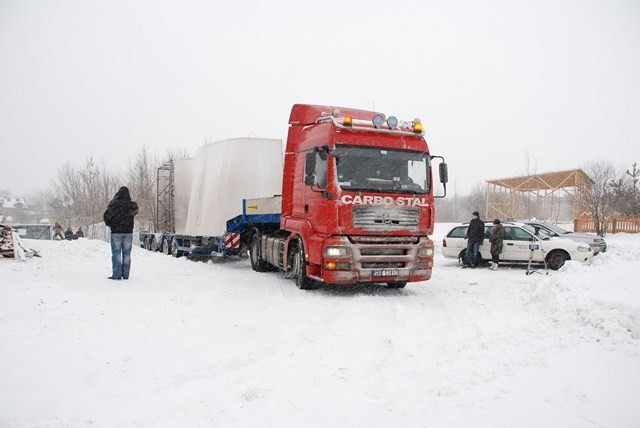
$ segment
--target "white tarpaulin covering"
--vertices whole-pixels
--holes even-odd
[[[216,142],[202,147],[197,152],[185,234],[191,235],[222,236],[226,229],[226,221],[242,213],[242,199],[265,197],[281,194],[282,166],[282,140],[272,139],[239,138]]]
[[[185,234],[188,214],[189,200],[191,193],[196,162],[196,158],[175,158],[174,162],[174,207],[175,233],[180,234]]]

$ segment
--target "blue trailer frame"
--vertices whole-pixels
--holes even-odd
[[[226,232],[224,236],[198,236],[169,233],[158,233],[140,232],[141,247],[154,251],[158,251],[171,254],[175,257],[185,256],[200,259],[207,259],[211,257],[226,257],[240,255],[249,247],[250,232],[256,229],[263,231],[278,229],[280,224],[280,214],[247,214],[247,199],[242,200],[242,213],[226,222]],[[230,234],[240,234],[240,245],[234,248],[230,248],[224,245]]]

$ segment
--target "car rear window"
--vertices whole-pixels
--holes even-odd
[[[450,231],[447,237],[452,238],[465,238],[465,237],[467,230],[467,226],[458,226],[460,227],[456,227]]]

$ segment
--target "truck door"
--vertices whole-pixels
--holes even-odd
[[[314,150],[306,154],[304,176],[305,186],[303,206],[304,215],[312,224],[315,231],[325,231],[331,224],[336,215],[329,207],[331,195],[329,191],[328,173],[329,165],[329,157],[326,152]]]

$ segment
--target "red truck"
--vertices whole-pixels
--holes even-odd
[[[433,265],[434,245],[429,236],[433,231],[435,215],[432,159],[439,158],[439,178],[444,187],[442,197],[446,195],[447,166],[442,157],[430,155],[420,120],[405,122],[370,111],[324,106],[296,104],[291,111],[282,178],[281,216],[278,229],[268,230],[253,228],[250,239],[250,253],[252,268],[257,271],[268,270],[275,267],[288,273],[300,289],[312,288],[320,284],[386,283],[388,287],[401,288],[409,282],[430,280]]]
[[[156,230],[163,229],[162,233],[141,233],[141,245],[147,248],[200,259],[214,256],[249,255],[252,269],[259,272],[281,270],[303,290],[324,284],[386,283],[388,287],[401,288],[409,282],[430,280],[433,265],[434,245],[431,239],[435,219],[434,197],[445,197],[448,171],[443,157],[430,155],[420,120],[402,121],[371,111],[325,106],[296,104],[292,107],[283,165],[280,140],[263,139],[233,139],[203,146],[194,159],[175,159],[158,170],[158,215]],[[432,162],[438,158],[439,180],[442,185],[442,195],[433,195],[437,184],[433,181]]]

